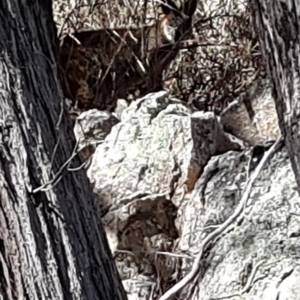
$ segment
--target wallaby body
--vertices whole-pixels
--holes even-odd
[[[78,32],[72,37],[65,38],[60,49],[61,80],[65,95],[73,100],[77,100],[80,108],[96,108],[105,109],[113,105],[118,98],[127,98],[128,94],[136,90],[143,92],[149,92],[158,89],[163,71],[172,60],[164,58],[169,55],[172,45],[180,36],[178,29],[184,24],[190,24],[192,15],[196,8],[197,0],[187,0],[188,4],[179,10],[170,0],[167,6],[162,5],[164,18],[152,26],[136,28],[103,29],[99,30]],[[163,45],[170,45],[163,50]]]

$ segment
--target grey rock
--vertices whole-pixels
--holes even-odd
[[[76,119],[74,128],[74,132],[76,139],[78,143],[78,148],[82,150],[80,150],[80,154],[81,158],[85,161],[93,154],[98,144],[101,143],[110,132],[113,126],[119,122],[117,118],[106,111],[100,111],[96,109],[92,109],[87,111],[80,114]]]
[[[249,134],[254,123],[242,122],[242,116],[237,116],[232,112],[231,118],[238,117],[235,130],[232,119],[230,132],[223,116],[217,118],[214,113],[190,112],[184,105],[169,99],[167,92],[157,92],[132,102],[122,113],[120,120],[97,146],[87,172],[100,206],[104,211],[102,221],[124,285],[130,299],[147,299],[160,296],[190,271],[203,239],[231,216],[235,211],[243,196],[247,178],[252,175],[264,152],[263,145],[268,146],[268,142],[278,136],[276,115],[266,121],[264,117],[253,118],[257,123],[256,128],[266,128],[266,135],[260,130],[257,136]],[[300,252],[299,201],[295,180],[285,148],[281,147],[275,154],[260,173],[251,191],[244,218],[211,243],[202,260],[196,280],[183,289],[177,299],[213,299],[230,296],[234,299],[275,299],[280,293],[280,299],[298,299],[299,263]],[[261,97],[259,103],[262,110],[269,110],[268,99]],[[260,145],[253,150],[248,144]],[[258,111],[258,117],[268,113]],[[255,149],[260,151],[254,155]]]
[[[170,103],[169,98],[166,92],[157,92],[149,95],[131,103],[129,107],[122,112],[121,122],[115,125],[102,143],[97,146],[87,173],[99,201],[101,208],[109,211],[102,219],[112,251],[116,255],[116,259],[123,281],[129,280],[126,264],[130,262],[132,274],[146,276],[150,282],[152,277],[147,274],[156,272],[152,260],[161,260],[153,257],[157,251],[167,251],[171,252],[174,242],[179,236],[181,228],[180,219],[177,215],[178,208],[189,198],[200,175],[211,156],[231,150],[240,150],[245,146],[242,142],[225,133],[216,116],[212,112],[208,113],[198,112],[191,114],[187,108],[180,104]],[[170,277],[173,271],[165,268],[160,265],[162,284],[168,286],[170,282]],[[135,292],[129,290],[130,295]]]
[[[260,144],[264,144],[270,141],[277,139],[280,134],[280,130],[278,124],[277,115],[274,100],[271,91],[271,86],[268,80],[262,79],[261,80],[255,81],[250,88],[237,99],[230,104],[221,114],[221,123],[226,131],[254,146]]]

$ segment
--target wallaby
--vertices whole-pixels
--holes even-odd
[[[197,0],[188,0],[179,8],[170,0],[166,2],[161,4],[164,17],[152,26],[146,26],[139,28],[130,28],[104,29],[78,32],[72,36],[67,36],[62,42],[60,49],[59,61],[61,69],[60,75],[65,96],[78,102],[78,107],[83,109],[92,108],[106,109],[110,107],[113,108],[117,98],[126,98],[131,93],[139,89],[143,94],[161,89],[162,72],[167,68],[178,52],[178,48],[173,47],[175,42],[179,40],[191,28],[192,18],[197,6]]]

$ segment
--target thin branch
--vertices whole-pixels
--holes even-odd
[[[269,150],[265,153],[262,159],[250,178],[244,193],[241,200],[234,213],[221,225],[217,229],[211,233],[205,238],[201,244],[199,252],[193,264],[191,271],[180,281],[176,284],[161,297],[160,300],[167,300],[176,294],[186,286],[196,276],[199,271],[201,264],[202,257],[207,245],[213,240],[220,236],[230,225],[234,223],[237,219],[244,211],[245,203],[247,203],[251,190],[255,181],[258,177],[265,165],[270,159],[274,153],[277,149],[277,146],[282,142],[282,137],[279,137]]]

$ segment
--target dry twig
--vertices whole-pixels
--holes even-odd
[[[250,178],[248,182],[244,193],[241,200],[234,213],[221,225],[217,229],[211,233],[203,240],[201,244],[199,253],[196,258],[193,264],[191,271],[180,281],[176,284],[161,297],[160,300],[167,300],[169,299],[185,287],[196,276],[199,271],[201,265],[202,257],[208,244],[218,237],[243,214],[245,205],[247,202],[252,188],[255,181],[258,177],[260,173],[265,165],[270,159],[274,153],[278,149],[277,146],[283,141],[281,136],[264,155],[264,156]]]

